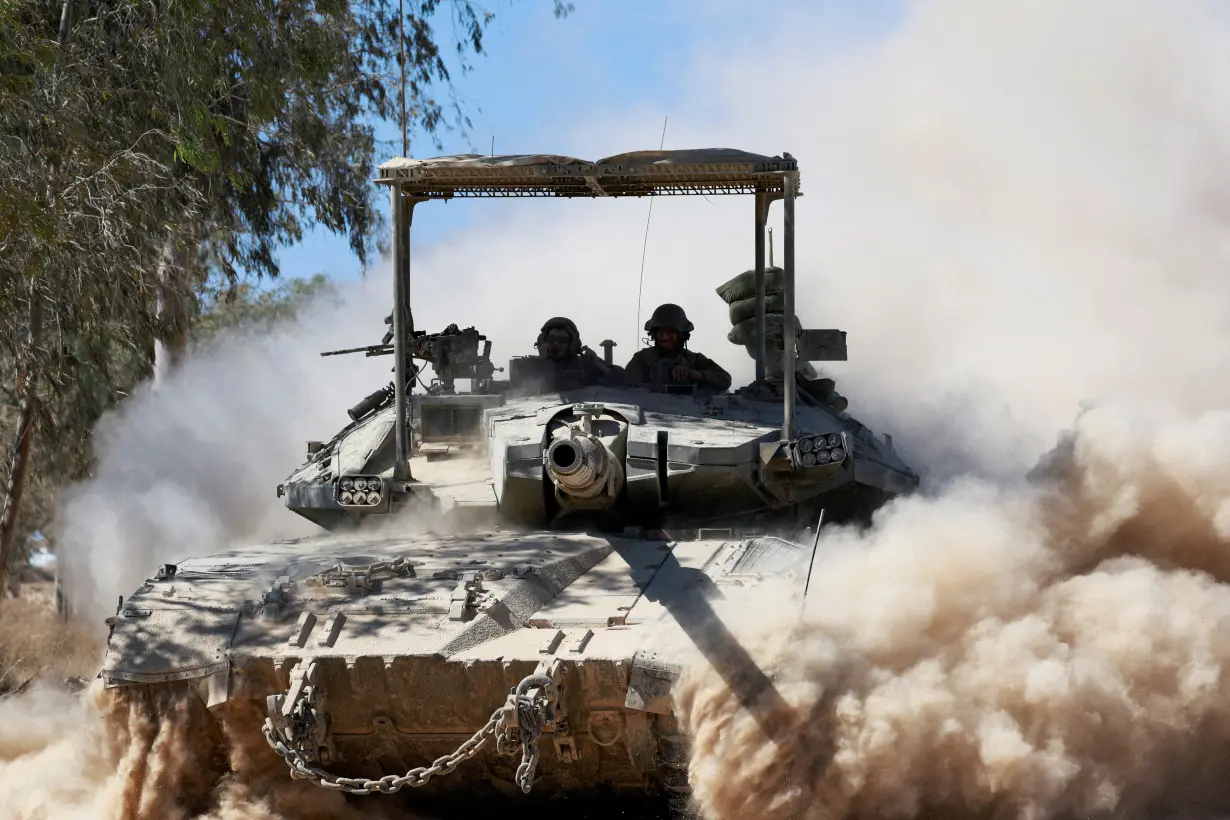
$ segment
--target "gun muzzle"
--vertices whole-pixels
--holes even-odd
[[[618,461],[598,439],[581,435],[574,435],[568,438],[557,439],[548,447],[545,458],[547,472],[553,483],[566,494],[577,498],[594,499],[605,493],[613,500],[620,492],[623,476]]]

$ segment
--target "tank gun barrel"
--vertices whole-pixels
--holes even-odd
[[[597,438],[574,430],[570,436],[557,439],[550,444],[544,456],[547,473],[554,485],[569,496],[581,499],[595,499],[605,493],[613,501],[618,494],[622,483],[622,474],[618,461]]]

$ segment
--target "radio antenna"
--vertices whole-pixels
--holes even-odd
[[[408,127],[406,105],[406,61],[404,23],[405,18],[404,5],[404,0],[399,1],[399,51],[400,73],[400,114],[402,137],[402,157],[409,158]]]
[[[650,199],[645,230],[639,281],[638,286],[637,313],[637,325],[635,338],[639,338],[642,331],[640,319],[641,318],[643,287],[643,280],[647,248],[647,243],[654,199],[652,195]],[[664,122],[659,148],[660,152],[663,147],[669,116],[667,115]]]

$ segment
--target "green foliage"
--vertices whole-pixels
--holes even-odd
[[[40,391],[41,400],[33,447],[35,455],[24,497],[12,566],[22,565],[27,557],[24,547],[33,532],[54,533],[53,523],[61,487],[87,478],[94,466],[89,434],[102,415],[121,401],[148,375],[148,357],[144,352],[116,339],[104,340],[71,337],[54,364],[65,383],[62,389]],[[209,292],[203,297],[199,315],[192,325],[192,349],[199,349],[230,332],[269,332],[296,319],[314,301],[340,298],[340,294],[324,274],[318,274],[308,279],[293,278],[280,281],[276,287],[263,290],[245,281],[236,288]],[[0,439],[9,445],[16,426],[19,396],[12,378],[0,379]],[[0,475],[8,476],[13,450],[8,445],[0,454]],[[0,360],[0,374],[14,374],[11,361]]]
[[[308,306],[320,300],[339,300],[341,295],[324,274],[318,273],[308,279],[294,278],[281,281],[276,287],[263,290],[248,282],[223,290],[212,290],[202,300],[199,315],[192,324],[191,343],[196,350],[231,331],[268,332],[297,318]]]
[[[361,2],[286,0],[276,3],[248,0],[237,3],[201,2],[190,18],[202,37],[185,44],[184,62],[210,68],[209,99],[203,109],[193,109],[180,138],[182,160],[200,174],[199,184],[210,205],[200,258],[211,272],[234,284],[243,269],[255,275],[278,275],[276,248],[300,240],[305,231],[318,225],[348,237],[351,249],[365,266],[384,244],[385,230],[375,204],[381,193],[372,183],[378,148],[370,121],[399,121],[401,33],[405,33],[407,117],[410,127],[440,148],[439,132],[471,125],[458,103],[443,104],[432,92],[439,85],[450,88],[451,74],[431,21],[444,12],[440,0],[406,0],[406,19],[400,21],[399,0],[368,0]],[[482,54],[484,32],[494,16],[469,0],[449,0],[456,59],[463,72],[470,70],[468,54]],[[554,0],[557,17],[566,15],[572,5]]]
[[[57,389],[41,389],[33,441],[33,457],[23,498],[13,559],[19,565],[24,559],[23,547],[33,532],[50,533],[62,487],[88,477],[93,466],[90,433],[102,414],[124,399],[147,374],[148,359],[146,354],[126,344],[99,344],[95,341],[79,338],[70,343],[53,362],[61,382]],[[0,476],[8,477],[13,453],[12,443],[17,419],[18,399],[13,379],[5,379],[0,382],[0,440],[6,445],[0,453]],[[2,373],[13,373],[11,367],[6,366]]]
[[[128,76],[154,70],[162,45],[157,32],[134,30],[123,47],[98,32],[121,24],[131,16],[125,3],[110,8],[79,6],[93,15],[75,29],[82,39],[58,44],[61,3],[9,0],[0,4],[0,62],[6,82],[0,85],[0,445],[0,477],[9,477],[23,372],[35,374],[32,460],[15,544],[21,546],[27,533],[48,525],[60,485],[86,475],[90,465],[90,431],[100,415],[149,374],[156,324],[150,269],[170,234],[198,222],[204,201],[192,181],[169,162],[175,143],[167,131],[150,127],[150,102],[125,85]],[[30,318],[36,305],[42,309],[41,330],[31,338]]]
[[[198,291],[190,337],[195,344],[240,327],[267,327],[292,315],[308,300],[328,293],[323,276],[264,292],[239,282],[242,268],[258,277],[279,274],[275,251],[317,223],[345,236],[364,264],[383,241],[372,182],[377,146],[369,119],[397,119],[401,20],[397,0],[181,0],[172,4],[122,0],[72,0],[68,42],[58,42],[64,0],[0,0],[0,447],[0,478],[9,476],[22,373],[37,374],[33,455],[16,543],[50,523],[60,487],[89,475],[92,463],[90,435],[100,416],[151,375],[155,339],[177,335],[156,309],[159,279],[173,283],[182,297]],[[440,129],[469,126],[460,106],[439,104],[431,90],[451,79],[430,21],[440,12],[440,0],[406,0],[407,112],[414,130],[435,140]],[[457,58],[464,72],[468,53],[480,54],[490,15],[468,0],[450,0]],[[35,305],[42,307],[42,329],[31,341],[28,320]],[[555,0],[555,15],[565,17],[572,5]]]

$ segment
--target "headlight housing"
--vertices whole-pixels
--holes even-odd
[[[802,435],[794,442],[792,447],[795,464],[805,468],[813,468],[840,465],[850,456],[844,433],[827,433],[829,434]]]
[[[357,475],[341,477],[335,484],[335,499],[340,506],[351,509],[362,509],[369,510],[374,507],[378,507],[384,504],[388,496],[387,488],[383,479],[379,476],[367,476]]]

